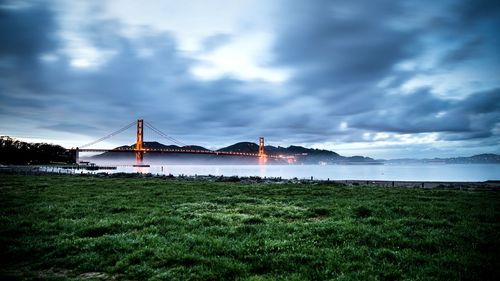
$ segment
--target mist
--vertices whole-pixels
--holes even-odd
[[[228,156],[222,155],[211,155],[187,154],[175,153],[151,154],[146,153],[143,160],[143,164],[159,166],[166,165],[259,165],[259,157],[254,157]],[[121,152],[119,153],[115,153],[112,156],[106,155],[85,156],[85,155],[80,156],[80,160],[89,162],[104,166],[130,166],[136,164],[135,153]],[[287,164],[286,160],[271,159],[267,159],[266,164]]]

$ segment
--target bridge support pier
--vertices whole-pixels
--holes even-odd
[[[143,134],[143,119],[139,119],[138,121],[137,119],[137,124],[136,143],[135,149],[136,155],[136,165],[141,165],[143,164],[144,150],[144,146],[143,139],[144,141]]]
[[[146,148],[144,146],[144,119],[137,119],[136,136],[136,141],[135,146],[131,147],[110,149],[90,149],[86,147],[93,145],[119,133],[133,126],[134,122],[130,123],[126,126],[117,131],[112,133],[105,137],[98,140],[82,146],[82,150],[78,148],[69,150],[72,162],[78,163],[79,159],[79,152],[124,152],[128,153],[135,152],[136,166],[142,167],[150,165],[143,165],[144,155],[147,152],[157,152],[186,153],[209,154],[222,155],[226,155],[255,157],[257,156],[260,164],[266,164],[268,156],[267,157],[265,150],[265,144],[264,137],[259,137],[258,151],[257,155],[253,152],[252,153],[237,151],[223,151],[203,150],[193,149],[186,146],[178,149]],[[163,133],[146,122],[146,126],[147,126],[160,135],[168,139],[184,146],[181,142],[177,141]],[[269,158],[275,159],[278,158],[284,158],[283,156],[269,155]],[[293,155],[291,159],[294,160]]]
[[[72,164],[78,164],[79,160],[79,149],[78,147],[75,149],[70,149],[69,151],[71,159]]]
[[[264,137],[259,137],[259,147],[258,152],[259,160],[259,164],[265,164],[267,161],[267,157],[265,153],[265,146]]]

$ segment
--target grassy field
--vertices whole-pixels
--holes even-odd
[[[500,274],[500,192],[362,187],[349,187],[321,184],[251,184],[168,180],[157,178],[106,178],[71,176],[28,176],[0,175],[0,244],[1,258],[0,279],[87,280],[496,280]]]

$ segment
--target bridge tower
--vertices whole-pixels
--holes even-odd
[[[267,157],[265,153],[265,148],[264,137],[260,137],[259,140],[259,146],[258,153],[259,161],[258,161],[260,165],[265,165],[267,161]]]
[[[71,158],[71,162],[75,163],[73,164],[78,164],[79,162],[79,149],[77,146],[75,149],[73,148],[69,150]]]
[[[259,137],[259,143],[258,156],[261,157],[266,157],[265,150],[264,145],[265,147],[264,141],[264,137]]]
[[[143,119],[139,119],[138,121],[137,119],[137,124],[136,143],[135,149],[136,153],[136,163],[137,165],[141,165],[143,161],[144,154],[144,150],[143,125]]]

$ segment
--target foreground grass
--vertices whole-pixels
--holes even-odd
[[[500,192],[486,191],[433,190],[293,184],[242,184],[164,180],[156,178],[132,179],[55,176],[26,176],[0,175],[0,248],[1,256],[0,279],[38,279],[63,280],[67,279],[156,280],[484,280],[495,280],[499,275]]]

